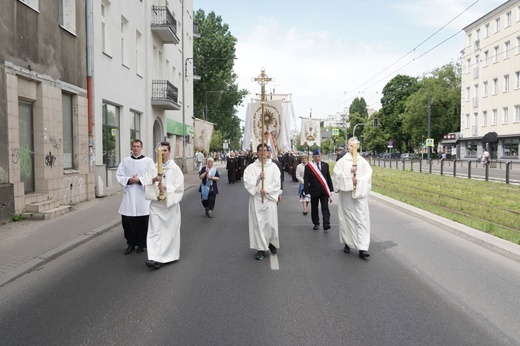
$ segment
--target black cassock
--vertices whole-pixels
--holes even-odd
[[[228,172],[228,183],[234,183],[238,180],[236,175],[238,166],[237,158],[233,157],[229,157],[227,161],[226,168]]]

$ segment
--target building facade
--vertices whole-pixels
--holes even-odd
[[[74,204],[121,190],[115,176],[119,161],[130,153],[132,139],[141,139],[144,145],[143,154],[155,158],[155,147],[163,140],[170,141],[173,157],[185,173],[193,169],[193,80],[199,78],[193,74],[193,40],[199,36],[193,21],[193,0],[3,0],[0,15],[0,133],[5,140],[0,142],[0,221],[18,213],[46,216],[67,211]]]
[[[92,0],[91,34],[89,38],[92,48],[92,62],[91,79],[93,95],[93,136],[96,189],[96,196],[103,196],[121,189],[115,177],[117,167],[122,158],[130,154],[131,142],[137,138],[143,142],[143,154],[156,159],[155,149],[162,140],[170,141],[172,149],[172,156],[185,173],[193,168],[193,71],[193,40],[198,37],[194,30],[192,0],[131,0],[131,7],[128,0]]]
[[[479,158],[485,150],[492,154],[492,159],[506,161],[514,161],[519,160],[520,131],[520,4],[518,0],[510,0],[463,29],[466,35],[466,44],[462,52],[461,111],[461,130],[457,145],[457,156],[463,159]]]
[[[0,135],[4,140],[0,141],[0,219],[6,219],[15,214],[25,213],[29,214],[47,211],[49,215],[66,211],[69,205],[94,198],[93,176],[89,170],[89,154],[87,102],[85,6],[80,4],[84,1],[56,0],[4,0],[0,13],[0,111]]]

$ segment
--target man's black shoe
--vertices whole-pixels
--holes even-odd
[[[346,253],[350,253],[351,251],[351,250],[347,244],[346,243],[343,251]]]
[[[134,251],[135,247],[134,245],[128,245],[128,246],[125,252],[123,253],[126,255],[132,253]]]
[[[315,224],[313,228],[313,230],[318,230],[319,229],[319,225],[317,224]]]
[[[359,258],[366,260],[366,259],[371,256],[370,255],[367,251],[363,250],[359,250]]]
[[[258,260],[263,260],[261,259],[265,258],[265,251],[258,251],[256,255],[255,254],[255,259]]]
[[[136,251],[136,253],[140,253],[144,252],[144,248],[139,246]]]
[[[273,245],[270,242],[269,246],[269,249],[272,254],[277,254],[277,248]]]
[[[325,225],[325,222],[323,227],[325,231],[330,229],[331,227],[329,223],[326,223]]]
[[[146,266],[149,268],[158,269],[161,267],[161,263],[151,260],[147,260],[146,262]]]

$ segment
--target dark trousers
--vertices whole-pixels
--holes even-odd
[[[329,198],[324,192],[319,196],[311,196],[311,218],[314,225],[319,225],[320,223],[319,215],[318,204],[321,204],[321,208],[323,220],[323,225],[330,224],[330,213],[328,203]]]
[[[207,211],[208,209],[212,210],[214,209],[216,198],[216,194],[212,193],[211,192],[208,196],[208,200],[202,200],[202,204],[205,208]]]
[[[131,245],[146,248],[147,231],[148,227],[149,216],[138,216],[134,217],[122,215],[122,224],[124,231],[124,236],[127,241],[127,245]]]

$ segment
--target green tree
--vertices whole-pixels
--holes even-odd
[[[422,78],[419,82],[419,90],[408,98],[405,104],[405,111],[402,115],[403,130],[410,135],[410,142],[407,143],[407,151],[410,152],[419,147],[422,138],[427,136],[428,104],[428,97],[431,103],[430,110],[430,137],[435,139],[436,143],[442,139],[444,134],[460,130],[460,110],[461,88],[461,71],[459,63],[450,63],[434,70]]]
[[[219,131],[222,137],[219,144],[214,147],[210,146],[210,150],[217,150],[218,146],[222,147],[222,140],[227,139],[237,144],[242,136],[240,125],[240,119],[237,115],[237,106],[241,105],[248,93],[247,89],[238,89],[237,76],[233,70],[237,39],[231,35],[228,25],[224,23],[221,17],[212,12],[206,16],[204,10],[200,9],[195,14],[194,22],[198,24],[201,38],[194,40],[194,52],[193,63],[196,68],[197,75],[201,76],[201,80],[195,81],[194,86],[194,113],[196,117],[205,118],[204,113],[208,108],[207,120],[214,123],[214,135]],[[223,91],[220,93],[213,93],[216,91]],[[238,144],[234,147],[239,149]]]
[[[397,75],[385,85],[382,92],[383,96],[381,100],[382,107],[380,111],[379,122],[385,137],[385,141],[393,141],[394,148],[398,151],[402,151],[406,143],[410,140],[410,135],[403,130],[402,121],[402,117],[405,110],[405,105],[409,96],[413,94],[419,89],[418,78],[404,75]]]
[[[349,108],[349,114],[352,114],[357,113],[363,118],[368,118],[367,104],[363,97],[360,98],[356,97],[352,102]]]

